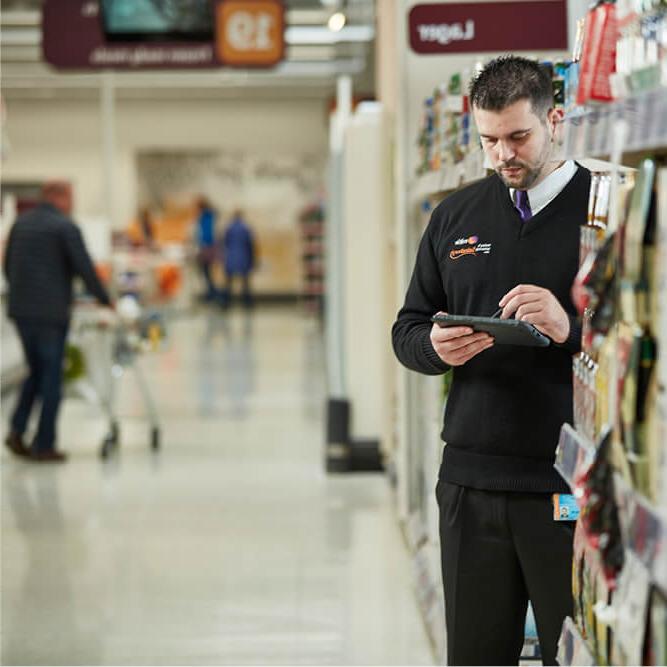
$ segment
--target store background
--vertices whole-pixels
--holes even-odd
[[[285,314],[296,305],[306,325],[304,331],[261,311],[249,321],[233,315],[228,328],[216,321],[174,320],[174,331],[163,354],[167,370],[190,365],[205,379],[178,376],[191,395],[161,395],[162,406],[174,419],[161,456],[168,460],[170,447],[192,438],[208,450],[190,409],[219,418],[220,438],[236,438],[238,424],[226,424],[230,416],[244,416],[254,424],[238,440],[244,448],[259,439],[270,441],[277,425],[257,407],[273,400],[263,393],[279,375],[261,375],[272,356],[269,349],[255,350],[258,338],[276,326],[284,345],[291,335],[308,340],[303,355],[295,349],[285,357],[305,375],[297,381],[308,396],[305,411],[311,416],[297,451],[316,470],[326,504],[327,487],[348,480],[356,488],[374,484],[370,504],[389,515],[401,539],[391,543],[400,583],[411,581],[415,616],[426,630],[429,659],[440,660],[445,647],[438,553],[437,510],[433,493],[441,452],[442,379],[417,376],[398,366],[389,345],[389,328],[402,299],[428,211],[441,188],[434,179],[416,176],[424,99],[454,74],[468,71],[498,54],[418,55],[408,47],[408,15],[413,6],[440,2],[399,0],[348,0],[349,27],[362,29],[337,46],[327,43],[326,21],[332,10],[318,1],[292,0],[285,2],[291,38],[284,62],[274,70],[231,70],[152,72],[58,72],[41,62],[39,0],[10,0],[3,3],[1,49],[3,89],[2,236],[6,234],[18,204],[35,200],[40,182],[61,177],[73,183],[76,217],[98,262],[109,260],[112,236],[133,226],[140,206],[148,202],[187,224],[189,197],[204,192],[221,211],[221,222],[240,206],[258,235],[260,264],[254,283],[261,302],[283,304]],[[12,326],[2,320],[2,385],[13,381],[22,364]],[[588,7],[580,0],[567,1],[568,49],[523,54],[553,61],[568,59],[574,44],[576,24]],[[389,625],[373,624],[357,592],[354,623],[345,638],[373,627],[373,641],[382,644]],[[386,652],[340,651],[319,658],[389,662]],[[175,314],[190,313],[197,284],[190,267]],[[342,420],[343,443],[331,437],[332,406],[336,401],[349,407],[349,420]],[[372,467],[379,453],[386,467],[385,475],[338,475],[326,470]],[[326,213],[323,227],[317,217],[308,232],[302,215],[321,206]],[[154,357],[146,361],[165,386],[172,380]],[[122,408],[135,420],[143,415],[131,393]],[[131,425],[129,451],[144,444],[138,427]],[[382,578],[373,587],[374,612],[382,606]],[[3,478],[11,483],[18,468],[4,459]],[[339,487],[332,503],[346,507],[345,486]],[[246,454],[241,447],[230,451],[227,465]],[[3,514],[3,526],[13,526],[12,512]],[[187,352],[190,337],[204,349]],[[321,248],[305,261],[306,247]],[[324,280],[316,271],[326,261]],[[76,439],[81,452],[91,445]],[[335,576],[350,576],[342,565]],[[370,568],[383,569],[369,556]],[[320,290],[326,293],[321,314]]]

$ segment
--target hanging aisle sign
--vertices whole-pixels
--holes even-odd
[[[409,13],[409,39],[412,50],[420,54],[438,54],[500,51],[545,50],[567,50],[567,13],[565,0],[526,0],[528,1],[464,3],[416,5]]]
[[[284,58],[284,8],[281,0],[220,0],[216,3],[200,0],[182,6],[171,0],[45,0],[42,9],[42,48],[45,62],[61,70],[111,69],[126,70],[157,69],[187,69],[231,66],[272,67]]]

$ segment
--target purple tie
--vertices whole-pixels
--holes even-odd
[[[532,218],[532,213],[528,197],[527,191],[519,190],[515,190],[515,206],[518,211],[521,218],[524,223]]]

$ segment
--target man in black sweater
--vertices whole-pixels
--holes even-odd
[[[110,306],[109,296],[98,278],[79,229],[69,217],[72,206],[71,187],[61,182],[48,182],[43,189],[43,201],[39,206],[18,217],[10,232],[5,250],[4,269],[9,288],[8,315],[15,322],[30,372],[22,387],[18,403],[10,421],[10,431],[4,443],[14,454],[40,462],[63,462],[67,455],[55,449],[57,416],[61,397],[64,351],[71,310],[73,277],[80,276],[88,289],[102,305]],[[24,442],[23,438],[34,402],[41,397],[41,412],[37,431],[30,450]]]
[[[551,77],[536,63],[515,56],[493,60],[471,84],[470,100],[484,150],[496,173],[447,197],[434,211],[421,241],[405,302],[392,329],[394,352],[407,368],[430,375],[453,372],[453,381],[446,408],[442,438],[446,442],[436,493],[440,509],[440,537],[447,626],[448,665],[518,665],[528,599],[534,608],[544,664],[554,664],[563,617],[572,613],[571,578],[573,524],[553,520],[553,495],[570,492],[553,467],[560,426],[572,419],[572,355],[579,351],[581,332],[569,291],[578,268],[579,228],[586,220],[591,173],[575,163],[555,161],[555,132],[563,113],[553,108]],[[464,327],[442,328],[430,322],[436,312],[490,317],[500,307],[502,319],[512,317],[531,323],[553,341],[547,349],[494,344],[492,337]]]

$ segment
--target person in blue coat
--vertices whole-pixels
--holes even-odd
[[[196,224],[197,262],[206,287],[202,299],[207,302],[216,301],[219,297],[219,293],[213,281],[212,272],[216,259],[215,235],[216,213],[214,208],[205,197],[201,196],[198,201],[198,214]]]
[[[224,267],[226,279],[225,298],[228,303],[231,298],[233,284],[237,276],[241,279],[242,289],[242,299],[246,307],[252,306],[252,297],[250,287],[250,275],[255,265],[255,244],[252,231],[245,221],[241,210],[236,210],[224,233],[223,240]]]

